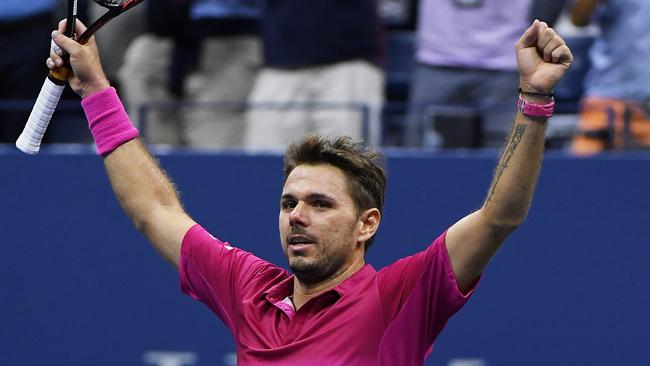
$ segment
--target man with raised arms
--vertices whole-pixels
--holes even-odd
[[[377,271],[365,262],[364,257],[381,221],[386,174],[379,154],[347,138],[325,138],[308,136],[290,146],[285,156],[285,182],[280,196],[279,227],[281,246],[288,260],[290,272],[216,239],[194,221],[183,209],[173,185],[141,142],[120,101],[103,74],[94,40],[82,46],[58,32],[53,33],[53,40],[69,53],[73,72],[68,82],[81,97],[91,130],[117,198],[128,215],[166,260],[179,270],[182,290],[205,304],[222,319],[235,338],[239,365],[422,365],[435,339],[451,316],[465,304],[484,268],[501,244],[524,220],[530,206],[543,154],[546,123],[553,110],[552,90],[570,65],[573,56],[562,39],[544,23],[535,21],[521,37],[515,48],[520,78],[520,95],[513,130],[495,171],[493,180],[482,207],[451,226],[422,251]],[[52,70],[62,65],[62,59],[53,52],[47,63]],[[78,25],[76,34],[82,33],[84,25]]]

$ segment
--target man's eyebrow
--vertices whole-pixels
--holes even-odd
[[[281,200],[285,200],[292,199],[296,198],[291,194],[289,193],[286,193],[281,196]]]
[[[323,200],[334,201],[336,200],[332,197],[326,194],[322,193],[311,193],[307,195],[307,200]],[[281,200],[286,200],[295,199],[294,195],[290,193],[286,193],[281,196]]]
[[[332,197],[326,194],[320,193],[312,193],[307,196],[309,200],[323,200],[334,201],[336,200]]]

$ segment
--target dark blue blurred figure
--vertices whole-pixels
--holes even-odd
[[[350,105],[364,105],[368,108],[366,118],[368,129],[366,136],[371,144],[379,143],[379,113],[383,103],[383,92],[384,86],[382,29],[376,0],[266,0],[263,16],[262,35],[264,50],[264,67],[257,78],[249,100],[255,107],[248,115],[244,146],[253,149],[283,150],[290,142],[308,132],[316,132],[323,135],[347,135],[357,139],[363,137],[363,113]],[[284,107],[284,110],[270,110],[259,106],[266,103]]]

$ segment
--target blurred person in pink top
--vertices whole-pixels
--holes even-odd
[[[284,184],[280,198],[279,227],[281,246],[287,258],[291,272],[214,238],[186,213],[171,182],[140,141],[115,92],[103,74],[94,40],[83,46],[55,31],[53,40],[69,53],[73,71],[69,83],[79,95],[114,191],[124,210],[166,260],[179,270],[182,291],[206,304],[231,330],[237,345],[238,365],[422,365],[435,339],[451,316],[462,307],[473,290],[483,269],[502,243],[525,220],[540,169],[546,124],[553,107],[551,91],[572,61],[572,55],[562,39],[544,23],[536,22],[522,36],[516,46],[521,90],[513,131],[496,169],[493,181],[482,207],[451,226],[425,249],[377,271],[365,262],[365,254],[381,222],[386,174],[380,154],[347,137],[327,138],[309,135],[291,145],[284,158]],[[61,58],[52,53],[46,64],[52,69],[62,66]],[[83,25],[78,25],[77,34],[83,31]]]

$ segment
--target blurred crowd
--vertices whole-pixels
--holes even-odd
[[[534,18],[555,26],[574,52],[575,64],[555,92],[556,113],[549,123],[548,148],[560,148],[585,157],[605,150],[650,149],[650,41],[650,0],[407,0],[149,0],[123,14],[97,33],[104,69],[148,143],[201,148],[244,148],[256,150],[280,150],[295,138],[308,132],[351,135],[377,145],[427,149],[500,147],[510,130],[515,113],[518,83],[514,45]],[[21,131],[45,77],[50,32],[66,14],[67,0],[3,0],[0,6],[0,46],[6,51],[0,61],[0,142],[13,143]],[[90,142],[76,97],[68,92],[54,117],[44,142]],[[80,1],[79,18],[88,25],[106,10],[91,1]]]

